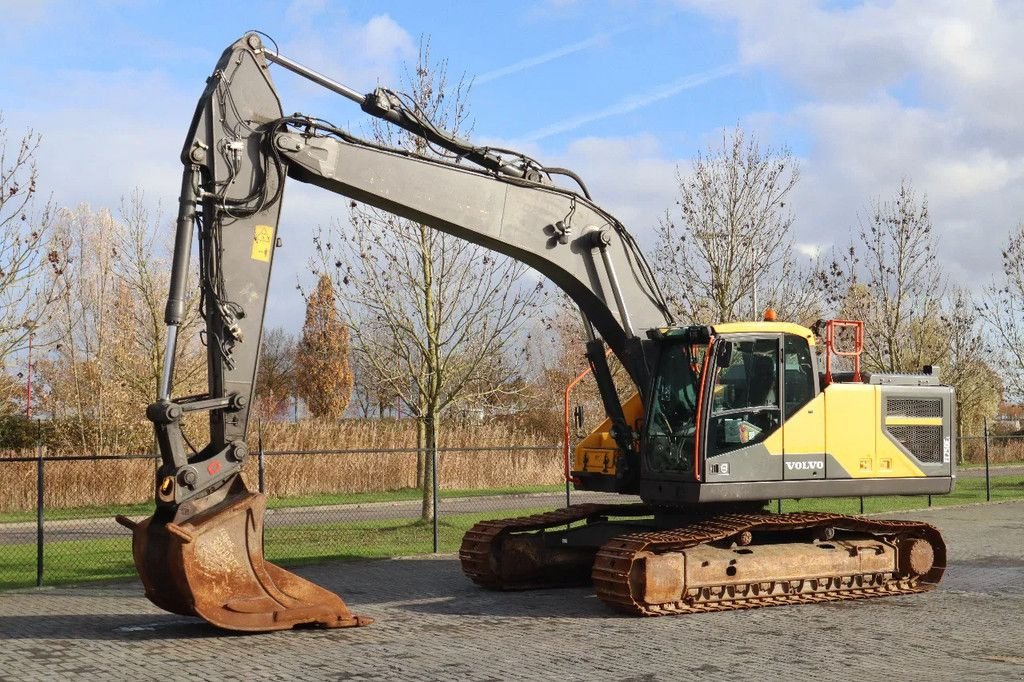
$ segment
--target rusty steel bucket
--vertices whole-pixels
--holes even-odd
[[[137,523],[123,516],[117,516],[118,522],[132,530],[134,562],[150,601],[164,610],[183,615],[197,616],[218,627],[229,630],[255,632],[287,629],[302,625],[330,628],[363,626],[373,622],[369,618],[353,615],[339,596],[263,559],[263,536],[266,501],[265,495],[249,492],[238,479],[224,500],[186,519],[161,522],[156,515]]]

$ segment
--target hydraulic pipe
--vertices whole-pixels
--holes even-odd
[[[366,97],[356,91],[294,61],[278,53],[265,50],[263,54],[270,61],[280,65],[285,68],[349,99],[361,105],[365,103]]]
[[[599,248],[608,276],[609,282],[620,317],[621,325],[628,337],[636,336],[629,316],[628,310],[625,304],[615,269],[608,248],[610,241],[610,237],[605,230],[602,230],[601,237],[601,244]]]
[[[185,287],[187,282],[189,265],[191,257],[191,245],[196,213],[198,168],[193,165],[185,169],[183,174],[175,236],[173,258],[168,299],[165,311],[165,324],[170,325],[179,325],[183,320],[185,308]]]
[[[191,255],[191,246],[196,214],[198,169],[195,165],[191,165],[183,172],[176,229],[168,298],[165,310],[165,322],[167,326],[167,333],[164,358],[159,395],[159,399],[169,399],[172,388],[172,384],[178,327],[183,320],[185,311],[185,292]]]
[[[174,366],[174,358],[176,351],[176,340],[178,329],[178,325],[175,324],[167,326],[167,335],[165,345],[163,368],[162,370],[159,397],[160,401],[169,399],[172,388],[172,381]]]
[[[532,177],[523,169],[503,161],[500,156],[490,152],[478,150],[467,141],[438,132],[392,108],[385,98],[383,101],[374,96],[363,95],[352,89],[279,53],[264,50],[263,54],[268,60],[285,68],[357,103],[367,113],[387,121],[407,130],[487,168],[509,176],[539,181],[541,176]]]
[[[570,439],[570,399],[572,391],[579,382],[592,372],[592,366],[587,366],[589,367],[579,374],[567,384],[563,395],[564,427],[563,454],[564,470],[564,474],[566,482],[571,482],[570,447],[569,443]],[[610,349],[606,352],[606,357],[610,356],[612,352]]]

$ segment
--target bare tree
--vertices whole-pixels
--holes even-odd
[[[988,362],[989,353],[977,306],[966,291],[950,288],[936,258],[936,238],[925,197],[919,198],[909,182],[903,180],[892,201],[877,200],[868,217],[861,220],[854,243],[835,256],[821,279],[839,317],[863,320],[865,324],[864,367],[870,371],[895,373],[920,371],[925,364],[941,367],[940,379],[955,388],[958,408],[957,430],[961,432],[998,408],[1002,390],[1001,381]]]
[[[151,215],[145,204],[144,194],[137,189],[130,197],[122,200],[119,218],[116,222],[113,273],[122,299],[127,296],[117,308],[116,325],[122,336],[118,348],[119,359],[115,366],[121,380],[141,401],[155,399],[158,394],[162,371],[166,329],[164,311],[171,270],[172,231],[163,229],[161,212]],[[192,287],[187,287],[186,316],[179,328],[180,342],[176,350],[175,365],[175,383],[179,390],[187,392],[198,391],[206,376],[205,354],[198,343],[201,321],[196,293]],[[193,270],[189,274],[192,279],[198,274]]]
[[[160,218],[151,219],[138,192],[122,205],[121,219],[116,219],[106,210],[92,211],[86,204],[60,213],[55,226],[55,239],[67,262],[58,275],[61,292],[55,312],[44,329],[54,342],[46,360],[40,362],[40,376],[45,384],[44,405],[56,420],[61,444],[86,452],[122,451],[151,445],[150,432],[143,410],[157,395],[164,350],[163,306],[168,284],[169,267],[166,263],[170,245],[158,239]],[[176,379],[182,391],[196,391],[205,379],[205,364],[197,333],[198,315],[193,304],[179,336]]]
[[[578,307],[562,291],[556,291],[542,314],[529,335],[527,366],[532,370],[527,377],[532,388],[526,397],[528,410],[523,417],[526,424],[554,439],[562,440],[564,436],[563,396],[568,385],[581,373],[587,370],[589,365],[585,352],[586,333]],[[574,387],[570,396],[573,408],[582,407],[585,417],[585,430],[597,425],[605,417],[603,405],[593,377],[587,377]],[[625,400],[636,389],[633,383],[626,375],[620,362],[611,354],[608,361],[621,400]]]
[[[271,419],[283,415],[287,410],[290,398],[294,397],[297,391],[295,364],[297,350],[295,338],[281,327],[269,328],[264,334],[261,344],[259,365],[256,380],[256,412],[262,418]]]
[[[978,312],[985,324],[987,334],[991,341],[990,350],[994,360],[1001,369],[1007,391],[1017,400],[1024,398],[1024,309],[1021,304],[1024,299],[1024,221],[1008,237],[1001,255],[1001,273],[984,290],[978,303]]]
[[[721,144],[697,155],[688,174],[678,170],[678,223],[669,211],[659,225],[655,265],[667,298],[678,318],[696,323],[710,323],[760,317],[761,310],[754,309],[754,293],[756,289],[759,307],[773,306],[783,319],[806,322],[815,318],[818,310],[813,261],[801,264],[794,252],[791,234],[794,217],[786,202],[799,177],[799,166],[788,149],[761,148],[755,138],[738,127],[722,136]]]
[[[946,350],[946,339],[938,329],[947,292],[947,283],[936,258],[936,242],[926,197],[918,198],[911,184],[904,179],[891,202],[878,199],[866,218],[862,218],[853,243],[842,253],[834,254],[830,267],[821,279],[832,303],[842,316],[863,320],[866,328],[864,362],[867,369],[884,372],[918,372],[923,364],[939,363]]]
[[[364,346],[370,348],[385,348],[393,337],[385,326],[378,324],[375,318],[368,316],[362,319],[351,320],[350,325],[359,328],[360,342],[352,353],[352,364],[354,377],[353,400],[358,415],[365,418],[371,417],[384,418],[388,416],[401,416],[401,411],[396,409],[400,397],[395,389],[396,381],[392,372],[381,372],[377,370],[370,356],[360,350]]]
[[[295,370],[299,394],[315,417],[337,419],[343,415],[351,397],[353,378],[349,362],[349,332],[340,317],[330,276],[324,273],[319,277],[316,287],[307,298],[306,316],[302,337],[297,349]]]
[[[950,298],[942,318],[942,324],[938,332],[946,338],[946,352],[942,360],[941,378],[946,383],[954,387],[957,401],[957,433],[961,436],[972,427],[977,427],[983,418],[995,414],[1001,401],[1003,392],[1003,382],[988,360],[991,356],[977,305],[965,290],[957,290]]]
[[[315,269],[331,272],[346,319],[359,322],[352,327],[353,350],[360,355],[360,365],[375,384],[389,386],[406,412],[416,417],[423,520],[432,519],[433,473],[427,453],[436,449],[444,410],[459,402],[484,400],[487,396],[517,389],[505,379],[516,374],[511,354],[520,341],[519,328],[525,315],[534,306],[538,286],[523,280],[524,265],[430,228],[352,202],[350,230],[336,224],[315,240],[319,256]],[[469,87],[464,79],[450,85],[445,61],[432,62],[428,43],[423,42],[414,73],[405,75],[405,85],[415,106],[437,126],[457,133],[466,120],[465,100]],[[377,142],[423,154],[432,153],[424,139],[376,125],[373,132]]]
[[[35,160],[42,138],[30,130],[9,148],[7,131],[0,113],[0,358],[5,358],[26,344],[28,336],[45,323],[51,305],[59,295],[55,275],[63,266],[64,256],[50,244],[54,210],[49,202],[39,205],[38,173]]]

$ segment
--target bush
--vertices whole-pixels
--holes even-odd
[[[17,451],[30,449],[36,446],[39,436],[39,426],[34,422],[28,419],[23,415],[0,416],[0,450],[9,451]]]

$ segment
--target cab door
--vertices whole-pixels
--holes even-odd
[[[781,443],[772,449],[768,446],[777,441],[783,417],[781,372],[782,334],[762,335],[723,335],[716,340],[715,359],[710,392],[705,396],[708,404],[704,435],[706,482],[777,481],[783,479],[783,460]]]
[[[782,437],[784,454],[783,461],[783,478],[787,480],[825,478],[826,467],[825,444],[825,410],[824,397],[819,388],[815,361],[807,339],[793,334],[785,334],[783,340],[783,420]]]

